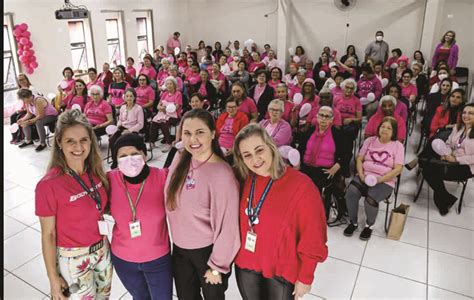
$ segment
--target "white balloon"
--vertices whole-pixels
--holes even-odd
[[[174,50],[174,54],[177,55],[179,55],[180,51],[181,51],[179,47],[176,47]]]
[[[312,108],[310,103],[305,103],[301,108],[299,112],[299,117],[302,118],[308,115]]]
[[[288,155],[289,151],[293,149],[292,147],[287,145],[282,145],[284,146],[280,146],[278,149],[280,153],[283,158],[288,159]]]
[[[176,108],[177,108],[174,104],[170,104],[166,106],[166,112],[168,113],[172,113],[176,112]]]
[[[383,78],[381,84],[382,82],[382,87],[385,88],[387,86],[388,82],[389,82],[387,78]]]
[[[175,144],[175,148],[178,150],[180,150],[184,148],[183,142],[181,141],[180,141]]]
[[[397,68],[398,66],[398,64],[396,63],[392,63],[390,67],[393,69]]]
[[[56,94],[54,93],[49,93],[47,96],[47,97],[51,102],[54,98],[55,100]]]
[[[76,103],[77,104],[73,104],[71,108],[71,109],[75,109],[81,111],[82,112],[81,106],[80,105]]]
[[[367,186],[372,187],[376,185],[377,183],[377,178],[373,175],[367,175],[365,178],[365,182]]]
[[[365,97],[361,97],[363,98],[360,98],[361,105],[366,105],[371,102]]]
[[[294,104],[298,105],[302,102],[303,98],[303,95],[300,93],[295,93],[293,97],[293,100]]]
[[[300,153],[295,149],[291,149],[288,153],[288,159],[292,166],[296,166],[300,164]]]
[[[450,154],[450,149],[443,140],[439,139],[434,139],[431,144],[432,148],[437,154],[441,156]]]
[[[16,133],[19,129],[19,125],[17,123],[13,123],[10,127],[10,132],[12,133]]]
[[[59,85],[62,89],[66,89],[68,87],[68,83],[67,82],[63,80],[63,81],[60,82]]]
[[[322,78],[323,78],[327,75],[326,74],[324,71],[320,71],[319,73],[319,77]]]
[[[291,47],[288,49],[290,55],[294,55],[295,53],[295,49]]]
[[[329,85],[329,89],[331,90],[335,88],[336,86],[336,84],[332,83]]]
[[[107,126],[105,130],[108,135],[112,135],[116,133],[118,129],[119,128],[115,125],[110,125],[108,126]]]
[[[298,56],[293,56],[293,60],[295,63],[299,63],[300,61],[300,57]]]
[[[336,62],[330,62],[329,65],[330,69],[331,68],[335,66],[337,66]]]
[[[370,102],[374,101],[375,100],[375,96],[374,93],[370,92],[372,93],[368,93],[367,98]]]

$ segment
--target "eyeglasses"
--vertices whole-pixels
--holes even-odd
[[[318,118],[323,119],[332,119],[333,117],[333,115],[330,115],[318,113],[318,115],[317,113]]]
[[[279,109],[269,108],[268,110],[271,112],[283,112]]]
[[[146,81],[146,79],[142,78],[144,79],[139,79],[139,81]]]
[[[356,89],[354,88],[356,87],[350,87],[346,86],[345,89],[352,90]]]
[[[238,107],[236,106],[226,106],[227,109],[235,109]]]
[[[100,96],[100,93],[91,93],[91,96]]]

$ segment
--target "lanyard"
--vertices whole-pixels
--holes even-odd
[[[126,193],[129,203],[130,207],[132,211],[132,221],[135,222],[136,218],[136,210],[144,188],[144,186],[146,179],[142,182],[142,183],[137,197],[135,205],[133,203],[130,195],[124,180],[125,189]]]
[[[462,144],[467,135],[467,130],[465,129],[458,140],[457,147],[457,148],[461,148],[461,144]]]
[[[90,172],[87,172],[92,188],[90,190],[87,186],[83,180],[81,179],[79,175],[75,173],[72,169],[68,169],[68,173],[78,182],[87,194],[88,195],[94,200],[96,204],[96,208],[101,212],[102,208],[101,199],[100,193],[97,191],[96,186],[94,183],[92,176]]]
[[[257,206],[253,209],[251,208],[252,204],[256,182],[256,176],[253,176],[252,183],[250,191],[248,205],[247,210],[249,221],[249,223],[253,231],[253,225],[257,223],[258,217],[262,206],[264,201],[265,200],[272,185],[274,179],[270,179],[270,180],[266,186],[264,191],[261,197],[258,202]]]

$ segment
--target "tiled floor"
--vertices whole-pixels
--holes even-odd
[[[360,241],[357,234],[350,238],[343,237],[343,227],[328,228],[329,257],[325,263],[318,265],[312,290],[304,299],[468,299],[474,298],[474,182],[469,183],[461,216],[452,211],[445,217],[440,216],[429,197],[431,193],[425,185],[420,198],[416,203],[412,202],[418,182],[415,177],[415,170],[409,173],[404,169],[398,202],[403,202],[410,205],[409,215],[403,235],[399,241],[387,240],[383,227],[386,206],[382,204],[373,235],[369,242]],[[50,149],[37,154],[32,147],[21,150],[9,144],[9,126],[4,126],[4,284],[4,299],[46,299],[50,291],[41,253],[41,231],[38,220],[34,213],[34,189],[37,182],[44,172],[48,162]],[[115,274],[112,289],[112,299],[131,299]],[[227,295],[227,299],[241,299],[233,275]],[[414,157],[413,153],[418,137],[416,131],[410,139],[406,161]],[[162,166],[166,155],[155,149],[155,157],[151,165]],[[449,189],[459,195],[461,189],[455,184],[449,183]],[[105,155],[107,143],[102,144],[102,151]]]

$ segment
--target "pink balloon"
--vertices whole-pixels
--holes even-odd
[[[33,57],[35,53],[35,51],[33,49],[29,49],[28,51],[30,52]]]
[[[115,131],[116,133],[118,129],[117,126],[113,125],[108,125],[110,126],[107,126],[105,130],[107,131],[105,132],[109,135],[111,135],[115,134]]]
[[[28,67],[27,69],[26,67],[26,72],[27,74],[31,74],[35,71],[34,70]]]
[[[38,63],[35,61],[34,61],[29,64],[31,68],[35,69],[36,68],[38,67]]]
[[[27,46],[31,48],[33,45],[33,44],[30,39],[27,44]]]
[[[26,31],[28,29],[28,25],[25,23],[23,23],[19,25],[19,27],[22,31]]]
[[[31,56],[32,55],[30,51],[23,51],[22,55],[23,53],[23,56]]]
[[[13,31],[13,35],[16,37],[18,37],[22,36],[22,31],[18,28]]]
[[[20,48],[17,52],[18,56],[22,56],[23,54],[23,50],[21,49]]]
[[[295,93],[293,97],[293,100],[294,104],[298,105],[301,104],[301,103],[303,99],[303,95],[300,93]]]
[[[17,25],[14,25],[13,29],[15,30],[19,28],[19,27],[18,23]]]
[[[295,56],[294,55],[293,60],[295,63],[299,63],[300,61],[300,57],[299,56]]]
[[[308,115],[311,110],[311,108],[312,108],[310,103],[305,103],[301,108],[299,113],[299,117],[302,118]]]
[[[283,145],[278,148],[279,152],[283,158],[288,159],[288,157],[289,151],[293,149],[292,147],[287,145]]]
[[[433,150],[439,155],[441,156],[445,155],[449,155],[450,150],[449,148],[443,140],[439,139],[434,139],[436,140],[433,140],[431,145]]]
[[[295,149],[291,149],[288,153],[288,159],[291,164],[291,165],[296,166],[300,164],[300,153]]]
[[[30,42],[31,41],[27,38],[24,37],[20,39],[20,43],[23,45],[28,45]]]
[[[367,186],[372,187],[376,185],[377,183],[377,178],[373,175],[367,175],[365,178],[365,182]]]
[[[22,63],[23,61],[23,63],[27,61],[28,60],[26,56],[20,56],[20,58],[19,58]]]
[[[31,33],[29,31],[25,31],[21,34],[22,36],[23,37],[29,38],[31,35]]]
[[[180,150],[184,148],[183,142],[181,141],[180,141],[176,143],[175,146],[176,149]]]

